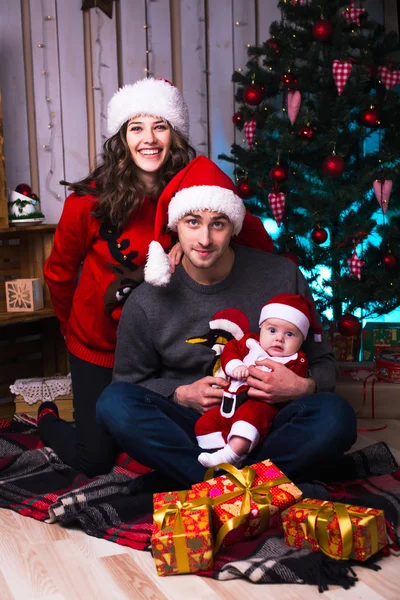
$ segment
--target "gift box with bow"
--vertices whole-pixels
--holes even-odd
[[[280,524],[280,512],[302,499],[302,492],[269,459],[240,470],[228,464],[220,464],[219,468],[225,470],[226,474],[213,478],[214,470],[210,469],[207,473],[205,481],[192,486],[192,491],[188,493],[188,499],[193,500],[200,498],[212,498],[212,518],[214,531],[216,535],[214,550],[216,553],[221,545],[225,546],[257,536],[268,528]]]
[[[187,491],[180,491],[176,492],[158,493],[153,496],[154,511],[153,518],[153,534],[151,540],[152,550],[157,572],[160,576],[184,573],[194,573],[198,571],[211,569],[213,565],[213,540],[211,528],[210,511],[211,502],[207,499],[199,499],[192,501],[187,498]]]
[[[332,558],[341,559],[354,559],[360,561],[365,561],[371,556],[387,545],[387,540],[384,514],[382,510],[349,505],[307,498],[286,510],[282,514],[282,524],[287,545],[298,548],[309,548],[315,551],[320,551]]]

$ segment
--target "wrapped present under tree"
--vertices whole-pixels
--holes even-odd
[[[378,322],[370,322],[365,325],[362,331],[362,356],[364,361],[373,360],[377,353],[384,348],[391,347],[400,346],[400,323]]]

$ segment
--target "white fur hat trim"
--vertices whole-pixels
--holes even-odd
[[[171,268],[169,259],[160,243],[156,241],[152,241],[150,244],[146,264],[144,270],[144,277],[145,281],[154,286],[166,286],[170,282],[171,276]]]
[[[161,79],[148,78],[140,80],[133,84],[126,85],[119,89],[112,97],[108,105],[108,132],[110,136],[116,134],[124,123],[134,116],[145,115],[160,117],[168,122],[188,140],[189,134],[189,115],[188,108],[184,99],[178,88]]]
[[[176,193],[169,203],[168,214],[168,225],[171,230],[176,231],[178,222],[186,215],[193,211],[201,211],[208,210],[218,212],[225,214],[234,225],[233,235],[238,235],[241,231],[246,212],[243,200],[231,190],[217,186],[205,186],[193,186],[183,189]]]
[[[285,320],[294,325],[300,330],[304,338],[306,338],[310,327],[310,323],[306,315],[302,312],[294,307],[278,303],[272,303],[264,306],[261,311],[259,321],[260,326],[267,318],[277,318]]]

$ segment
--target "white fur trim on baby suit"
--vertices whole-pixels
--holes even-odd
[[[185,188],[176,193],[169,204],[168,215],[168,225],[170,229],[176,231],[179,220],[191,212],[209,210],[225,214],[234,225],[233,235],[237,235],[241,231],[246,211],[243,200],[230,189],[214,186],[201,185]]]
[[[147,78],[121,88],[113,95],[108,105],[108,132],[110,136],[116,134],[124,123],[133,117],[140,115],[148,115],[161,118],[167,121],[188,140],[189,134],[189,115],[188,108],[184,99],[178,88],[161,79]]]
[[[260,314],[259,325],[261,325],[267,318],[279,318],[288,321],[297,327],[306,339],[310,324],[308,319],[304,313],[295,308],[285,304],[276,303],[272,303],[264,306]]]
[[[160,287],[168,285],[171,277],[171,268],[169,259],[167,255],[159,242],[152,241],[149,246],[149,250],[146,263],[144,270],[144,280],[152,285]]]

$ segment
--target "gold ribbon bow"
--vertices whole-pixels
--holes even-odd
[[[312,539],[317,542],[322,552],[332,558],[345,560],[349,559],[353,548],[353,533],[352,529],[351,516],[364,517],[370,516],[367,513],[359,512],[351,508],[348,509],[343,503],[334,503],[319,506],[305,502],[302,502],[295,505],[295,510],[302,509],[312,510],[313,512],[306,517],[306,522],[310,530]],[[335,514],[338,519],[339,527],[342,544],[342,551],[339,557],[329,552],[329,534],[327,526],[330,520]],[[372,555],[378,551],[378,532],[376,519],[372,519],[370,533],[371,531],[371,543]],[[302,524],[305,537],[308,538],[306,525]]]
[[[165,533],[166,528],[170,528],[169,524],[172,518],[174,520],[173,529],[173,536],[178,570],[181,574],[190,572],[189,561],[186,543],[186,538],[181,510],[186,510],[211,508],[212,502],[210,498],[201,498],[190,501],[186,501],[187,491],[177,491],[178,499],[162,506],[154,512],[153,518],[154,522],[162,533]]]
[[[261,527],[263,531],[268,525],[270,514],[270,510],[269,506],[272,502],[272,498],[270,489],[284,483],[290,483],[290,480],[285,476],[271,481],[265,482],[253,487],[252,485],[257,475],[255,470],[247,466],[240,470],[229,464],[223,463],[217,466],[227,472],[226,476],[239,490],[227,493],[212,499],[212,505],[215,506],[228,501],[243,494],[243,499],[239,515],[228,520],[221,528],[218,533],[215,541],[214,552],[217,553],[223,540],[229,532],[237,528],[244,523],[251,510],[251,501],[255,502],[260,511]],[[205,475],[205,481],[213,477],[215,468],[210,468]]]

